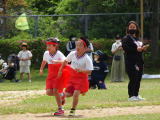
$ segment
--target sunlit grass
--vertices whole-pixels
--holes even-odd
[[[160,79],[154,79],[142,80],[142,82],[140,92],[141,95],[147,99],[145,101],[133,102],[129,102],[128,99],[127,89],[128,81],[117,83],[111,83],[109,80],[109,76],[108,76],[106,81],[108,90],[89,90],[89,92],[84,96],[80,96],[80,101],[77,109],[91,109],[100,108],[119,107],[138,106],[159,105],[160,105],[160,98],[159,94],[160,88]],[[30,98],[22,101],[19,103],[15,105],[6,106],[0,107],[0,113],[4,114],[15,113],[42,113],[55,111],[57,108],[54,97],[51,97],[44,95],[40,96],[38,96],[34,98]],[[10,83],[8,82],[0,83],[0,90],[40,90],[45,88],[45,78],[46,74],[42,77],[38,76],[38,71],[34,71],[32,74],[33,83],[28,83],[28,81],[25,81],[21,83]],[[70,98],[66,100],[68,101],[64,107],[66,109],[70,109],[71,107],[72,98]]]

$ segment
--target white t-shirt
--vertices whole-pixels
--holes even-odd
[[[25,50],[23,50],[18,53],[18,58],[21,59],[26,59],[32,57],[32,53],[28,50],[23,51]],[[28,65],[26,66],[31,65],[31,60],[21,61],[20,59],[20,66],[25,66]]]
[[[49,51],[45,51],[44,55],[43,56],[43,61],[45,61],[49,64],[54,64],[53,61],[54,60],[65,60],[65,57],[63,53],[58,50],[57,51],[55,54],[50,54]]]
[[[111,51],[113,52],[114,51],[120,47],[121,45],[122,47],[122,43],[118,41],[114,43],[113,43]]]
[[[91,59],[93,62],[93,58],[92,54],[93,52],[91,51],[94,51],[93,44],[91,42],[88,47],[89,49],[90,47],[91,52],[86,53],[88,54],[88,55]]]
[[[93,70],[93,64],[91,58],[86,54],[85,54],[79,58],[77,56],[76,51],[71,51],[73,52],[70,52],[66,59],[66,61],[71,62],[71,67],[74,69],[89,70]]]

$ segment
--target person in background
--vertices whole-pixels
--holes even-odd
[[[93,45],[89,40],[87,37],[85,38],[84,39],[87,39],[89,41],[89,45],[86,52],[87,52],[88,55],[91,59],[93,62],[93,52],[94,50]],[[82,38],[83,39],[83,36]]]
[[[94,70],[92,71],[90,83],[90,88],[93,89],[97,88],[98,86],[98,89],[107,89],[106,85],[105,84],[105,79],[109,71],[108,69],[108,65],[104,62],[105,58],[104,57],[104,53],[101,51],[99,50],[93,53],[94,55],[94,59],[93,64]]]
[[[30,71],[31,61],[32,55],[31,51],[27,50],[28,45],[26,44],[28,43],[23,42],[21,45],[22,50],[18,53],[18,57],[20,61],[19,60],[20,72],[20,81],[24,80],[23,79],[24,72],[25,73],[27,73],[29,82],[31,82],[31,78]]]
[[[125,67],[124,56],[124,52],[122,47],[121,38],[118,34],[116,37],[116,39],[115,43],[113,43],[111,51],[114,55],[113,54],[113,58],[111,70],[111,82],[120,82],[124,81],[125,73]]]
[[[4,62],[4,59],[3,61],[2,57],[0,53],[0,64],[1,66]]]
[[[0,69],[0,74],[5,74],[7,71],[8,66],[6,62],[3,62],[2,65],[2,69]]]
[[[71,51],[74,51],[76,47],[75,43],[77,38],[75,36],[71,35],[69,38],[69,40],[67,44],[66,45],[66,52],[67,56]]]
[[[140,38],[140,32],[138,24],[134,21],[130,21],[127,26],[126,29],[126,35],[122,40],[122,46],[125,52],[125,60],[126,70],[129,78],[128,91],[129,98],[127,99],[130,101],[145,100],[139,95],[140,83],[142,78],[143,70],[143,65],[144,63],[142,55],[143,51],[146,51],[149,46],[150,45],[143,45],[139,38]]]

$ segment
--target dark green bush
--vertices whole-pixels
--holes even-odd
[[[37,38],[37,40],[33,40],[29,39],[30,40],[25,40],[28,44],[29,45],[28,49],[32,52],[33,56],[32,61],[32,67],[35,68],[39,68],[43,57],[44,52],[46,48],[45,43],[45,39],[41,38]],[[19,51],[21,50],[20,45],[24,40],[18,40],[18,41],[11,39],[7,39],[3,40],[0,40],[0,53],[2,54],[2,58],[6,60],[7,60],[8,55],[9,55],[13,53],[18,54]],[[100,50],[107,54],[108,56],[112,56],[111,49],[112,45],[114,41],[110,39],[95,39],[90,41],[93,43],[94,48],[95,52],[96,50]],[[150,51],[149,51],[144,54],[145,66],[146,67],[150,68],[151,66],[151,60],[150,62],[151,56]],[[64,38],[60,38],[61,42],[59,50],[60,49],[61,53],[62,51],[66,56],[66,44],[68,41],[68,39]],[[111,61],[112,59],[110,59],[107,61],[110,65],[112,61]]]
[[[27,42],[29,47],[28,48],[32,53],[33,54],[32,63],[32,67],[37,68],[39,68],[43,57],[43,54],[46,48],[44,39],[43,38],[39,38],[36,40],[21,40],[15,41],[17,40],[9,39],[1,40],[0,43],[0,52],[2,55],[3,59],[7,60],[8,55],[13,54],[11,53],[19,54],[17,53],[21,50],[20,45],[23,41]],[[103,51],[109,55],[111,55],[110,51],[112,43],[112,41],[110,40],[101,39],[98,39],[91,41],[93,44],[95,50],[98,50],[99,49]],[[69,39],[63,38],[61,40],[60,49],[59,47],[60,51],[62,51],[65,55],[66,51],[66,44],[68,40]]]

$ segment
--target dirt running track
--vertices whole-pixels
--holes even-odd
[[[145,114],[160,113],[160,105],[158,106],[146,106],[128,107],[123,107],[107,108],[101,109],[83,110],[77,110],[76,112],[76,116],[73,118],[90,118],[103,117],[121,115],[138,114]],[[44,95],[46,91],[42,90],[38,90],[40,91],[34,90],[29,90],[27,91],[0,91],[0,106],[4,105],[6,106],[15,104],[23,100],[28,98],[33,97],[36,95]],[[31,113],[23,114],[14,114],[4,115],[0,115],[0,120],[62,120],[72,118],[67,116],[68,115],[68,111],[66,111],[65,116],[61,117],[57,117],[51,116],[51,113],[29,114]]]
[[[66,115],[62,117],[54,117],[49,113],[33,114],[27,113],[29,114],[16,114],[4,115],[0,115],[0,120],[62,120],[76,118],[91,118],[102,117],[113,116],[120,115],[141,114],[145,114],[160,113],[160,106],[141,106],[143,107],[137,106],[139,107],[128,107],[118,108],[120,107],[112,108],[99,109],[89,110],[77,110],[76,112],[76,116],[74,117],[67,117],[68,111],[66,111]]]

